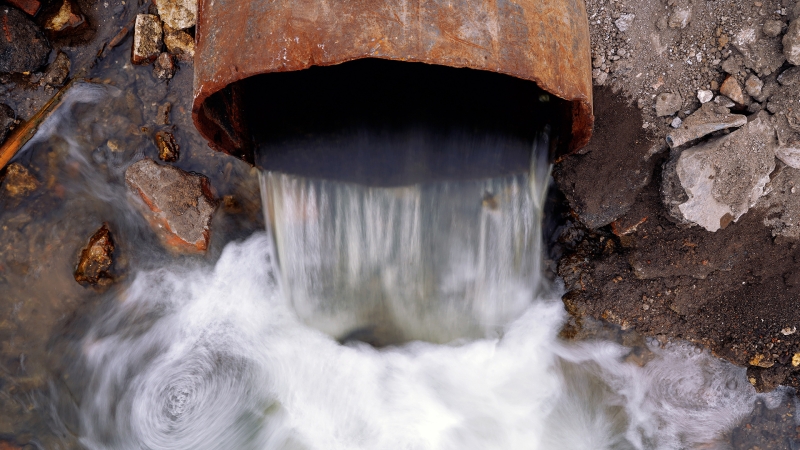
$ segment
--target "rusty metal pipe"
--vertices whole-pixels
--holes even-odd
[[[237,82],[259,74],[296,71],[315,66],[328,66],[364,58],[376,58],[496,72],[531,81],[566,103],[569,135],[561,142],[559,153],[573,152],[584,146],[590,138],[593,121],[589,30],[583,0],[351,0],[331,2],[324,0],[199,0],[196,38],[193,119],[198,129],[214,148],[252,162],[253,151],[242,107],[244,94]]]

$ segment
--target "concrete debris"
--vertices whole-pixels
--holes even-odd
[[[679,111],[683,104],[683,100],[680,94],[665,92],[657,95],[655,106],[656,115],[660,117],[671,115]]]
[[[12,126],[14,126],[16,119],[16,115],[13,109],[9,106],[5,104],[0,103],[0,145],[4,142],[11,130]]]
[[[621,14],[619,18],[614,22],[619,31],[624,32],[628,30],[632,24],[635,18],[635,14]]]
[[[50,45],[42,32],[35,23],[19,10],[8,6],[0,6],[0,21],[3,25],[3,33],[0,34],[0,73],[28,73],[36,71],[46,63],[51,49]]]
[[[196,22],[197,8],[197,0],[155,0],[159,15],[165,24],[176,30],[183,30],[194,26]]]
[[[194,39],[187,32],[173,29],[166,24],[164,27],[164,42],[169,52],[179,59],[179,60],[191,62],[193,60],[195,50]]]
[[[108,225],[104,223],[91,237],[86,247],[82,249],[79,260],[74,273],[74,277],[77,282],[83,285],[99,285],[104,286],[113,282],[113,278],[109,272],[109,270],[113,262],[112,256],[115,247],[113,241]]]
[[[765,39],[760,27],[745,27],[733,37],[732,42],[733,46],[741,53],[744,66],[756,72],[761,76],[769,75],[781,67],[785,60],[780,43],[774,39]]]
[[[789,63],[795,65],[800,65],[800,19],[794,19],[790,24],[787,31],[782,40],[784,56]]]
[[[668,22],[668,26],[671,28],[684,28],[688,25],[691,20],[691,9],[688,7],[677,7],[674,11],[669,17]]]
[[[213,197],[207,178],[198,174],[187,173],[175,167],[160,165],[149,159],[143,159],[133,164],[126,170],[125,177],[129,188],[144,202],[139,206],[153,228],[159,235],[167,248],[180,253],[204,253],[207,249],[210,236],[210,223],[215,207]]]
[[[17,163],[12,163],[7,166],[5,177],[2,182],[3,192],[10,197],[15,198],[25,197],[37,189],[38,189],[41,183],[23,166]]]
[[[148,64],[156,60],[161,53],[162,41],[162,30],[161,23],[157,15],[145,14],[138,14],[135,21],[134,36],[132,55],[132,62],[135,64]]]
[[[747,123],[747,117],[743,115],[731,114],[728,108],[710,102],[704,104],[696,111],[685,119],[682,124],[678,129],[667,134],[666,141],[671,148],[677,147],[714,132],[728,128],[741,127]]]
[[[56,58],[48,67],[40,83],[43,85],[58,87],[63,86],[69,74],[71,65],[69,58],[64,52],[59,51]]]
[[[166,162],[174,162],[178,160],[180,148],[175,139],[173,134],[163,131],[158,131],[155,136],[155,142],[159,152],[159,158]]]
[[[762,31],[765,36],[774,38],[778,36],[782,31],[784,25],[782,21],[776,20],[766,20],[762,27]]]
[[[701,104],[705,104],[713,99],[713,92],[709,90],[698,90],[697,93],[697,97]]]
[[[746,101],[745,102],[744,94],[741,87],[735,77],[731,76],[728,76],[721,86],[720,89],[720,93],[724,95],[734,102],[739,105],[744,105]]]
[[[61,6],[57,12],[46,21],[44,28],[54,32],[60,32],[69,29],[74,29],[84,24],[85,23],[85,19],[76,5],[75,5],[69,0],[63,0]]]
[[[736,221],[754,205],[765,192],[765,188],[775,167],[775,134],[766,113],[762,112],[753,120],[737,131],[678,153],[665,165],[662,183],[662,196],[667,209],[674,218],[682,223],[695,224],[713,232]]]
[[[163,51],[158,57],[155,62],[153,69],[153,75],[157,78],[163,80],[171,79],[174,75],[177,68],[174,60],[171,54]]]
[[[751,74],[745,82],[745,89],[748,95],[752,97],[756,97],[760,96],[764,83],[756,76]]]

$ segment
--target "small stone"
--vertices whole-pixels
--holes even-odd
[[[796,327],[783,327],[785,328],[781,329],[781,334],[785,336],[788,336],[796,333],[797,330]]]
[[[668,26],[671,28],[678,28],[682,29],[686,27],[689,23],[691,19],[691,9],[687,7],[679,7],[671,14],[668,20]]]
[[[10,163],[6,169],[6,174],[3,183],[4,192],[9,196],[13,198],[20,198],[28,195],[40,187],[40,182],[23,166],[17,163]]]
[[[195,48],[194,39],[187,32],[173,29],[165,24],[164,29],[164,42],[169,52],[179,59],[179,60],[191,62],[194,58]]]
[[[41,81],[41,84],[58,87],[63,86],[66,79],[69,74],[71,64],[67,55],[60,50],[55,60],[48,67]]]
[[[713,98],[713,92],[709,90],[698,90],[697,95],[698,100],[703,104],[708,102],[712,100]]]
[[[150,159],[143,159],[131,165],[125,172],[125,177],[128,187],[143,201],[138,204],[143,214],[162,240],[167,248],[180,253],[203,253],[207,250],[210,237],[210,223],[215,208],[213,196],[207,178],[198,174],[188,173],[172,166],[160,165]]]
[[[607,80],[608,76],[608,73],[600,69],[596,69],[592,71],[592,75],[594,80],[594,84],[600,86],[604,85]]]
[[[170,125],[170,114],[172,107],[172,103],[167,102],[159,105],[157,109],[156,120],[156,125]]]
[[[676,128],[676,129],[680,127],[682,123],[682,121],[679,117],[675,117],[671,122],[670,125],[672,128]]]
[[[164,131],[158,131],[155,136],[155,140],[159,153],[159,158],[166,162],[174,162],[178,160],[179,156],[179,150],[180,148],[172,134]]]
[[[781,33],[783,26],[783,22],[776,20],[766,20],[762,28],[762,32],[767,36],[770,37],[777,37]]]
[[[13,109],[9,106],[5,104],[0,103],[0,145],[4,142],[16,120],[16,115]]]
[[[656,115],[660,117],[671,115],[679,111],[684,101],[680,95],[681,94],[665,92],[657,95],[655,106]]]
[[[157,58],[153,68],[153,73],[155,77],[162,80],[166,80],[172,78],[174,75],[176,70],[176,66],[172,56],[168,52],[163,52]]]
[[[789,63],[795,65],[800,65],[800,19],[795,19],[790,24],[787,31],[782,40],[784,56]]]
[[[614,22],[616,27],[622,32],[626,32],[630,27],[634,21],[635,15],[633,14],[621,14],[619,18]]]
[[[754,97],[758,97],[761,93],[763,87],[763,83],[758,77],[754,75],[750,75],[745,82],[745,89],[748,95]]]
[[[739,58],[735,57],[730,57],[723,61],[721,67],[724,72],[729,74],[734,75],[741,71],[741,66],[742,64]]]
[[[197,7],[197,0],[154,0],[158,10],[158,14],[165,24],[176,30],[181,30],[189,28],[195,25],[196,21]]]
[[[71,0],[63,0],[60,8],[53,16],[49,18],[45,24],[44,28],[54,32],[60,32],[69,29],[74,29],[84,24],[85,20],[78,7],[71,2]]]
[[[751,366],[761,367],[762,368],[769,368],[773,366],[774,362],[769,357],[762,354],[755,354],[749,362]]]
[[[719,88],[719,84],[716,80],[712,80],[710,83],[710,87],[712,91],[716,90]]]
[[[41,4],[38,0],[7,0],[9,4],[23,11],[27,14],[31,16],[35,16],[38,11],[39,11]]]
[[[162,28],[158,16],[147,14],[139,14],[136,18],[134,32],[134,36],[132,56],[132,62],[135,64],[148,64],[156,60],[161,53],[162,39]]]
[[[35,23],[28,18],[25,14],[14,8],[6,6],[0,6],[0,22],[3,31],[0,35],[0,73],[15,73],[34,72],[46,63],[51,49],[50,45],[42,32]]]
[[[723,95],[718,95],[714,100],[714,104],[725,108],[732,108],[736,106],[736,104],[729,98]]]
[[[782,86],[796,86],[800,87],[800,67],[791,67],[780,74],[777,78],[778,83]]]
[[[113,262],[112,256],[115,246],[108,226],[105,222],[91,237],[87,245],[81,252],[79,260],[74,273],[74,277],[77,282],[83,285],[109,285],[113,280],[109,270]]]
[[[719,89],[721,93],[729,98],[734,102],[740,105],[744,105],[745,103],[744,94],[741,87],[736,79],[732,76],[728,76]]]
[[[797,367],[800,366],[800,352],[798,352],[793,355],[791,363],[793,367]]]

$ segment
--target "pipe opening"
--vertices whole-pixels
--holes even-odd
[[[330,66],[314,66],[305,70],[263,74],[237,82],[210,97],[203,105],[202,120],[214,120],[218,130],[213,140],[225,148],[233,146],[241,153],[237,155],[263,169],[310,177],[385,186],[401,185],[446,179],[466,179],[489,178],[528,171],[532,145],[538,135],[547,130],[551,135],[551,156],[570,139],[572,104],[549,94],[530,81],[480,70],[367,58]]]

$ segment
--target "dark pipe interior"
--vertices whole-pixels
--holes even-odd
[[[558,137],[569,104],[543,92],[532,82],[491,72],[376,59],[362,59],[333,66],[309,68],[301,71],[265,74],[242,81],[238,86],[243,116],[254,143],[256,165],[264,169],[312,177],[355,182],[371,185],[400,185],[443,179],[483,178],[528,171],[532,143],[547,126]]]

